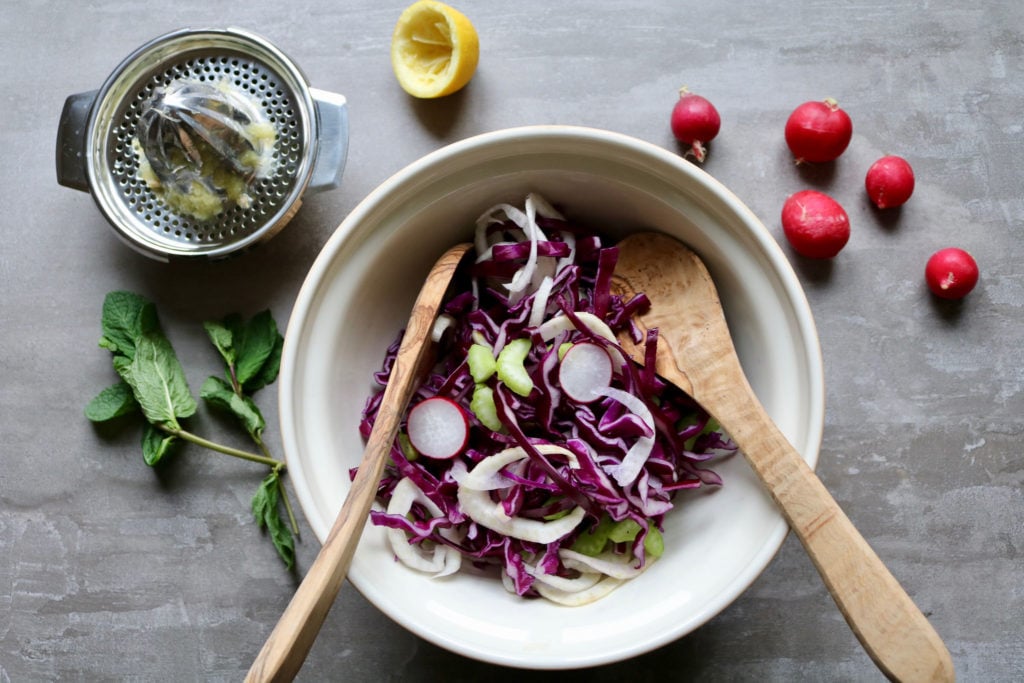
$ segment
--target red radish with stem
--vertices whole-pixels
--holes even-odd
[[[946,299],[960,299],[966,296],[975,286],[979,278],[979,268],[973,257],[965,250],[951,247],[939,250],[930,257],[925,267],[925,276],[928,287],[935,296]]]
[[[841,205],[828,195],[814,190],[804,190],[791,195],[785,202],[782,210],[781,221],[785,235],[793,248],[798,254],[810,258],[833,258],[844,247],[850,236],[850,225],[848,215]]]
[[[559,382],[566,395],[573,400],[583,403],[588,403],[596,400],[602,396],[601,391],[609,386],[613,374],[612,361],[607,351],[598,344],[590,342],[579,342],[570,347],[560,362],[559,371]]]
[[[407,421],[408,437],[414,448],[424,456],[437,459],[448,459],[457,456],[465,447],[468,440],[469,430],[468,418],[464,410],[452,400],[442,397],[431,397],[417,404],[410,410]]]
[[[688,153],[692,154],[698,162],[703,162],[706,157],[705,143],[709,142],[717,136],[720,130],[721,120],[718,111],[706,98],[690,92],[684,87],[679,90],[680,96],[672,111],[670,123],[674,137],[679,141],[690,146]]]
[[[865,183],[867,193],[870,199],[879,209],[883,209],[900,206],[908,200],[912,194],[915,184],[915,177],[911,166],[906,160],[898,156],[889,155],[877,160],[869,169],[866,174]]]
[[[812,162],[817,163],[833,161],[845,151],[852,138],[852,122],[847,113],[840,108],[836,100],[829,98],[823,101],[811,101],[801,104],[792,112],[785,125],[785,139],[797,162]]]

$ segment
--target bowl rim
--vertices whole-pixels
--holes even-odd
[[[807,372],[809,420],[806,426],[807,445],[802,455],[812,468],[816,467],[824,429],[824,366],[820,343],[809,302],[789,259],[763,223],[735,194],[707,172],[660,146],[622,133],[592,127],[569,125],[529,125],[502,129],[475,135],[443,146],[415,160],[383,181],[352,209],[327,240],[309,270],[297,296],[286,328],[278,397],[282,438],[293,485],[306,519],[320,542],[326,538],[333,520],[312,519],[307,511],[314,507],[311,490],[307,485],[309,473],[303,471],[296,434],[290,426],[295,424],[294,396],[295,377],[292,373],[301,344],[298,332],[306,325],[325,273],[348,243],[356,226],[390,198],[407,190],[407,186],[450,160],[493,146],[499,146],[521,138],[572,140],[623,147],[673,167],[673,171],[688,175],[727,207],[747,229],[744,236],[753,240],[793,306],[795,326],[806,347],[801,359]],[[629,652],[596,653],[591,657],[556,663],[547,661],[538,663],[498,657],[467,648],[437,633],[427,632],[399,616],[385,611],[387,616],[416,635],[456,653],[490,663],[520,668],[561,669],[607,664],[650,651],[675,640],[706,623],[742,594],[770,563],[780,549],[789,529],[780,513],[781,524],[777,525],[755,560],[725,589],[720,606],[710,607],[690,620],[691,629],[659,640],[647,642]],[[378,609],[376,602],[365,593],[357,579],[351,582]]]

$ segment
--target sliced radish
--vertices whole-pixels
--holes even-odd
[[[409,413],[407,429],[410,442],[417,451],[427,457],[438,459],[450,459],[462,452],[466,445],[469,433],[469,422],[466,414],[458,404],[444,397],[431,397],[414,406]]]
[[[605,349],[596,343],[588,342],[581,342],[572,345],[565,354],[559,366],[559,382],[566,395],[577,402],[588,403],[601,398],[603,390],[610,385],[613,371],[611,358]]]
[[[544,341],[549,341],[562,332],[576,329],[574,321],[562,312],[544,322],[537,330]],[[604,321],[594,314],[584,311],[575,311],[576,318],[583,323],[593,333],[615,342],[615,334]]]
[[[545,321],[538,329],[538,333],[545,342],[550,341],[562,332],[576,329],[574,322],[567,316],[561,313]],[[576,311],[575,316],[589,331],[610,341],[616,342],[616,336],[609,326],[600,317],[585,311]],[[616,367],[621,368],[625,365],[625,359],[617,349],[611,349],[610,353]]]

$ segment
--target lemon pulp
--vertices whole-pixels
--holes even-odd
[[[396,76],[402,88],[410,95],[421,98],[434,98],[452,94],[465,86],[474,74],[479,59],[479,39],[475,29],[467,17],[450,6],[435,0],[419,0],[402,13],[394,30],[391,46],[391,62]]]

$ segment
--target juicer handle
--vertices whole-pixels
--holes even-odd
[[[86,140],[87,130],[90,113],[99,91],[95,90],[69,96],[66,100],[61,115],[58,128],[56,155],[57,180],[60,185],[87,192],[90,190],[87,167]]]
[[[343,95],[311,88],[310,92],[314,101],[318,126],[317,151],[307,191],[312,192],[334,189],[340,186],[347,156],[349,132],[346,100]]]

